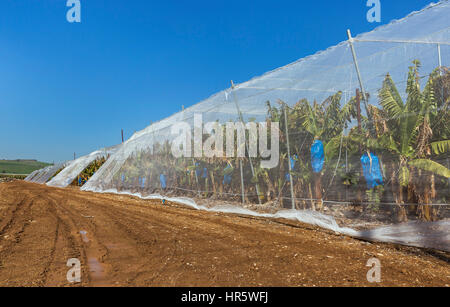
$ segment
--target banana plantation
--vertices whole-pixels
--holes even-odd
[[[83,191],[132,194],[139,197],[174,201],[200,209],[269,217],[294,219],[343,233],[375,240],[449,250],[448,234],[450,227],[450,29],[448,25],[450,2],[442,1],[386,25],[353,37],[349,29],[347,33],[348,40],[242,83],[231,82],[230,87],[137,132],[88,175],[88,182],[77,182]],[[187,126],[181,155],[174,153],[174,145],[179,138],[174,136],[174,127]],[[94,159],[92,159],[70,177],[70,184]],[[227,131],[231,125],[244,127],[238,134]],[[275,167],[265,168],[269,156],[277,162]],[[216,154],[211,155],[201,144],[210,144]],[[248,126],[258,127],[259,140]],[[231,153],[227,146],[232,143],[237,145]],[[187,154],[193,147],[195,155]],[[201,125],[196,120],[200,115],[202,119]]]
[[[414,220],[433,221],[449,218],[450,180],[449,158],[450,142],[450,71],[446,68],[437,68],[427,77],[425,85],[421,88],[420,61],[414,59],[407,73],[406,98],[402,98],[390,74],[386,74],[377,95],[377,104],[368,104],[364,116],[362,111],[364,98],[358,89],[348,101],[344,101],[342,92],[337,92],[322,101],[311,101],[301,99],[291,107],[283,103],[265,102],[267,123],[278,122],[280,129],[280,160],[277,168],[269,169],[259,168],[259,159],[240,158],[175,158],[172,154],[170,142],[155,143],[152,148],[136,151],[128,157],[105,189],[117,187],[117,191],[126,191],[148,195],[156,193],[174,196],[190,196],[201,202],[206,201],[212,205],[226,201],[262,212],[273,212],[289,208],[324,212],[346,219],[355,219],[381,223]],[[290,151],[287,146],[289,137]]]

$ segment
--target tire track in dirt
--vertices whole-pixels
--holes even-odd
[[[162,258],[163,256],[157,254],[154,246],[156,242],[156,237],[149,236],[148,233],[144,233],[148,226],[145,222],[142,222],[140,217],[137,217],[131,221],[129,219],[124,213],[119,210],[111,210],[111,208],[106,208],[100,205],[100,207],[106,216],[119,232],[114,238],[110,238],[108,242],[103,243],[111,254],[113,251],[117,252],[117,245],[122,249],[125,249],[135,255],[133,256],[139,258],[139,261],[144,263],[135,263],[133,266],[133,272],[129,273],[130,276],[127,279],[127,283],[133,283],[146,267],[155,267],[155,258]],[[127,243],[114,243],[117,241],[117,237],[126,238]],[[121,258],[124,256],[113,255],[109,258],[119,257]],[[99,212],[94,211],[97,217],[99,216]],[[152,256],[151,261],[146,261],[150,256]],[[107,256],[106,261],[110,260]],[[116,267],[116,271],[120,270]]]
[[[112,277],[107,275],[112,271],[125,273],[128,269],[121,267],[117,267],[110,263],[109,258],[117,258],[122,259],[128,257],[131,252],[135,258],[140,258],[148,255],[152,241],[148,240],[142,242],[142,235],[137,235],[122,223],[119,222],[121,216],[116,213],[112,214],[109,213],[110,209],[102,210],[98,210],[92,202],[83,198],[76,198],[66,202],[60,201],[62,206],[68,215],[80,221],[78,224],[84,226],[76,226],[80,229],[86,229],[90,241],[94,241],[97,246],[100,246],[106,251],[98,257],[100,265],[110,267],[107,271],[102,285],[105,285],[106,280],[109,279],[109,284],[115,284]],[[109,228],[115,230],[114,236],[111,239],[111,236],[104,237],[101,230],[97,230],[102,223]],[[88,226],[83,220],[82,215],[88,215],[92,217]],[[132,245],[124,243],[123,241],[138,241],[140,240],[139,244]],[[127,279],[128,283],[134,281],[134,276]],[[76,207],[79,211],[78,213],[74,212]],[[121,230],[116,234],[116,228]],[[112,223],[115,227],[109,227]],[[141,246],[141,249],[134,246]],[[96,285],[95,280],[92,285]],[[117,243],[119,238],[121,242]],[[137,273],[133,272],[131,275]],[[122,238],[128,238],[125,240]]]
[[[2,252],[3,252],[8,250],[12,245],[20,243],[21,236],[25,229],[30,223],[30,210],[34,200],[27,201],[22,199],[19,203],[14,211],[12,212],[11,217],[8,221],[4,226],[0,232],[0,241],[2,244],[2,250],[0,250],[0,256]]]
[[[101,194],[101,199],[110,203],[106,208],[123,206],[124,210],[131,211],[131,206],[136,209],[135,214],[131,213],[130,218],[135,219],[144,213],[140,212],[143,207],[150,212],[145,215],[151,215],[152,224],[157,220],[168,225],[173,224],[179,229],[185,222],[184,215],[188,215],[190,227],[193,223],[192,219],[198,220],[199,226],[194,232],[189,231],[189,236],[197,242],[207,241],[197,235],[206,228],[206,235],[218,236],[220,241],[225,240],[223,252],[228,253],[230,257],[234,259],[230,274],[236,274],[243,267],[248,277],[254,280],[261,279],[259,272],[255,274],[251,265],[261,266],[262,259],[260,251],[264,249],[266,254],[276,258],[270,260],[275,261],[282,260],[285,265],[276,269],[272,268],[265,272],[276,276],[277,271],[280,275],[293,276],[292,271],[286,268],[291,268],[296,272],[300,271],[307,272],[302,278],[308,282],[314,279],[314,274],[320,272],[324,275],[327,273],[332,275],[341,274],[345,277],[345,267],[354,267],[359,269],[351,275],[359,275],[359,279],[351,278],[345,279],[346,283],[364,282],[365,272],[366,274],[365,263],[369,257],[362,253],[356,257],[352,256],[341,259],[330,256],[334,254],[341,246],[336,247],[332,244],[322,244],[315,242],[318,236],[301,236],[294,243],[290,232],[279,233],[280,225],[267,225],[273,222],[262,219],[247,219],[221,214],[203,212],[190,209],[180,210],[178,204],[174,210],[170,207],[162,207],[154,202],[133,200],[131,196],[128,202],[122,200],[126,197],[120,196],[118,200],[114,201],[114,195],[108,196]],[[283,249],[293,245],[307,245],[309,247],[298,250],[294,255],[305,255],[299,259],[287,254]],[[335,240],[341,236],[328,235],[323,231],[312,230],[313,235],[318,233],[319,237],[325,235]],[[277,242],[277,246],[271,246],[271,242],[263,244],[258,240],[253,239],[262,237]],[[238,242],[231,242],[226,239],[231,237],[237,232]],[[201,255],[205,250],[198,251],[194,249],[191,254]],[[338,269],[327,269],[327,263],[338,267]],[[311,230],[312,226],[307,226],[302,228]],[[216,231],[210,232],[218,227],[220,234]],[[232,233],[227,233],[225,229],[231,229]],[[301,285],[298,278],[293,281]],[[396,268],[397,264],[393,264],[390,268]],[[218,222],[210,219],[222,219]],[[229,282],[226,278],[220,282]],[[217,250],[217,239],[214,245]],[[254,281],[253,285],[261,285]],[[139,206],[135,203],[145,204]],[[283,241],[290,238],[289,242]],[[231,285],[237,285],[235,281]],[[240,236],[241,232],[246,235]],[[298,227],[297,231],[303,229]],[[364,242],[355,241],[360,244]],[[318,260],[322,264],[317,264]],[[215,228],[214,223],[218,224]]]
[[[59,235],[60,223],[60,219],[57,218],[56,227],[54,236],[53,245],[51,248],[50,253],[49,260],[44,269],[42,273],[43,277],[43,284],[46,284],[47,280],[47,276],[50,270],[51,265],[54,263],[55,259],[56,247]]]
[[[238,272],[242,270],[242,266],[247,266],[251,273],[256,278],[258,274],[253,272],[251,265],[255,263],[250,261],[260,258],[257,252],[249,253],[251,246],[245,246],[250,244],[247,237],[244,237],[243,240],[236,240],[231,242],[227,239],[234,236],[238,236],[243,229],[248,230],[248,226],[236,227],[231,223],[226,223],[228,227],[223,228],[224,224],[208,221],[205,225],[196,227],[193,233],[189,232],[188,238],[184,237],[182,241],[187,241],[190,249],[187,253],[194,256],[204,254],[213,251],[229,254],[233,258],[238,258],[241,260],[235,262],[230,269]],[[166,217],[161,211],[159,215],[152,212],[139,214],[128,213],[128,218],[134,221],[142,218],[147,215],[151,216],[151,221],[153,224],[157,221],[166,226],[170,226],[173,231],[183,230],[185,225],[191,224],[190,231],[194,225],[191,215],[188,222],[183,220],[181,224],[179,218],[176,223],[172,223],[173,215]],[[196,242],[209,242],[211,235],[219,235],[220,232],[220,240],[216,240],[213,247],[199,250],[194,247]],[[210,230],[217,227],[217,232],[211,234]],[[195,217],[196,220],[202,221],[202,219]],[[173,268],[175,271],[181,266]],[[175,241],[179,242],[181,238]],[[261,249],[265,247],[260,245]],[[221,256],[219,253],[215,256]],[[128,205],[127,210],[130,210]],[[123,220],[123,215],[120,219]],[[255,237],[258,234],[254,233]],[[229,234],[227,236],[227,229]],[[204,229],[208,229],[206,232]]]
[[[144,263],[137,268],[135,274],[127,280],[130,284],[147,273],[146,268],[150,267],[155,269],[157,266],[157,271],[153,273],[153,276],[145,279],[146,284],[152,285],[157,278],[164,273],[170,261],[175,258],[177,251],[177,233],[173,233],[169,241],[173,241],[174,245],[166,250],[158,254],[158,250],[154,247],[158,239],[155,239],[148,241],[149,245],[144,243],[139,235],[139,227],[147,228],[144,222],[137,222],[143,218],[135,218],[130,219],[128,215],[115,211],[114,216],[122,221],[128,221],[128,223],[120,222],[115,222],[117,226],[129,234],[135,242],[139,242],[140,244],[136,251],[143,257]],[[169,228],[164,225],[160,224],[156,227],[159,227],[158,231],[165,229],[166,232]],[[152,227],[156,228],[155,224],[152,220]],[[148,259],[148,255],[152,255],[152,258]],[[111,213],[109,217],[113,217]],[[129,226],[133,224],[133,228]]]
[[[8,259],[0,270],[0,285],[70,285],[63,280],[68,269],[61,260],[77,253],[82,263],[82,285],[96,286],[101,284],[89,270],[89,256],[94,255],[105,269],[106,284],[134,286],[300,286],[304,285],[345,286],[357,285],[370,286],[366,280],[366,261],[372,257],[379,257],[383,266],[383,285],[399,286],[406,285],[441,285],[450,284],[450,269],[447,262],[421,253],[411,254],[409,249],[387,244],[370,244],[321,230],[316,227],[299,223],[287,226],[269,219],[248,217],[230,214],[199,211],[185,206],[171,203],[163,206],[159,201],[142,200],[122,195],[81,192],[73,188],[60,189],[20,182],[12,182],[0,185],[0,199],[9,203],[11,210],[20,204],[8,233],[27,221],[19,213],[26,208],[20,201],[35,200],[30,208],[32,223],[25,227],[18,243],[14,243],[5,255]],[[80,230],[86,230],[89,243],[82,242]],[[4,273],[9,274],[9,280],[3,279]],[[14,270],[21,274],[11,274]],[[37,265],[38,260],[44,263]],[[40,253],[42,257],[34,255]]]
[[[122,208],[118,207],[113,209],[109,206],[104,206],[100,204],[96,204],[102,208],[102,211],[107,213],[118,227],[122,229],[130,237],[135,241],[140,242],[138,250],[140,255],[147,258],[151,253],[153,258],[163,259],[160,261],[155,263],[155,259],[152,259],[141,265],[141,268],[150,267],[157,268],[158,271],[151,277],[144,280],[148,283],[153,281],[163,273],[169,262],[174,258],[178,246],[176,237],[179,236],[178,230],[173,231],[173,226],[168,225],[167,220],[164,220],[158,223],[153,220],[151,222],[152,227],[159,227],[158,231],[162,230],[173,233],[171,238],[169,240],[173,242],[172,248],[157,255],[155,253],[155,249],[151,246],[155,243],[154,239],[149,242],[142,242],[142,238],[148,233],[143,233],[143,229],[147,229],[149,223],[148,219],[143,218],[140,214],[129,214]],[[128,279],[128,282],[132,282],[142,275],[145,275],[146,271],[138,268],[138,272],[135,276]],[[81,203],[84,199],[78,199]],[[183,266],[180,263],[178,267]],[[123,222],[127,220],[127,224]],[[90,214],[96,214],[91,212]]]
[[[16,241],[2,258],[8,261],[24,258],[23,254],[27,254],[29,258],[27,264],[32,272],[34,277],[29,280],[30,285],[47,285],[54,286],[69,285],[66,277],[66,273],[69,268],[66,265],[67,259],[72,258],[69,254],[74,254],[73,251],[76,250],[71,242],[71,238],[70,234],[67,230],[68,226],[58,215],[55,208],[58,204],[44,193],[35,197],[30,197],[30,191],[20,191],[21,195],[32,200],[34,204],[34,210],[30,205],[30,210],[38,212],[42,220],[51,221],[50,223],[43,223],[42,227],[36,226],[39,221],[31,220],[33,216],[23,224],[23,220],[13,218],[14,223],[19,223],[26,227],[30,225],[33,226],[33,230],[28,231],[28,235],[29,241],[27,250],[17,250],[20,242]],[[44,238],[48,242],[43,250],[38,246],[40,238]],[[69,249],[72,253],[66,253]],[[23,234],[26,229],[21,230]],[[51,282],[47,281],[51,278]]]
[[[225,216],[226,221],[210,221],[211,217],[198,217],[197,215],[205,214],[203,212],[188,210],[189,228],[197,224],[192,221],[197,220],[199,225],[194,231],[194,235],[190,233],[191,239],[198,241],[206,241],[208,236],[214,235],[225,241],[222,245],[221,250],[229,254],[234,258],[240,258],[240,261],[235,261],[235,271],[239,271],[239,268],[243,265],[251,269],[248,264],[254,264],[253,260],[258,260],[260,253],[251,250],[257,246],[261,250],[272,247],[268,244],[262,245],[259,240],[253,239],[263,236],[272,235],[274,231],[258,227],[260,229],[253,229],[256,225],[237,225],[235,219]],[[182,228],[183,224],[186,225],[185,221],[178,218],[180,213],[174,212],[167,212],[170,208],[165,208],[159,209],[159,206],[146,208],[152,213],[148,213],[151,217],[153,223],[157,220],[168,225],[172,224],[173,219],[177,221],[174,227]],[[273,240],[279,243],[281,249],[284,246],[283,241],[284,234],[278,234]],[[293,262],[298,261],[290,257],[283,259],[288,267]],[[213,219],[223,219],[223,215],[211,213]],[[203,254],[205,250],[198,251],[193,250],[191,254]],[[226,239],[235,236],[234,240],[239,239],[238,242],[230,242]],[[325,250],[320,252],[324,255],[321,257],[326,259],[327,252],[324,248],[318,247]],[[258,224],[261,221],[251,220],[246,222]],[[140,214],[134,214],[129,217],[136,220],[136,215],[140,216]],[[298,240],[297,244],[304,244],[306,240]],[[306,268],[303,270],[312,271],[317,268]],[[204,233],[204,237],[199,237],[199,233]],[[216,239],[214,249],[218,249]],[[127,204],[127,210],[130,210],[130,204]],[[272,227],[267,225],[262,225],[262,227]],[[241,233],[247,234],[241,237]],[[278,252],[272,249],[272,253]],[[141,206],[134,206],[139,209]],[[218,231],[210,232],[215,229]],[[232,219],[233,222],[227,221]],[[292,240],[289,244],[293,244]]]
[[[15,205],[13,210],[9,213],[7,217],[4,221],[0,227],[0,236],[6,235],[5,234],[6,232],[12,228],[13,228],[13,223],[18,221],[16,220],[19,219],[19,215],[22,215],[27,214],[28,210],[31,206],[33,202],[33,200],[26,201],[25,198],[24,198]],[[23,226],[24,226],[23,223],[18,223]]]
[[[82,256],[84,251],[77,242],[72,233],[72,228],[69,223],[66,219],[65,214],[61,214],[59,205],[54,199],[48,198],[45,200],[47,200],[50,205],[49,211],[55,218],[57,222],[57,229],[56,231],[52,249],[51,257],[46,267],[44,274],[44,284],[47,286],[66,286],[71,284],[66,279],[66,274],[69,269],[67,266],[67,260],[74,258],[79,259],[81,263],[85,263],[85,257]]]
[[[17,210],[8,226],[3,231],[3,238],[7,237],[2,243],[2,249],[0,253],[1,264],[0,273],[0,284],[15,285],[15,280],[10,284],[10,279],[22,279],[30,277],[28,285],[33,285],[38,286],[43,284],[45,266],[46,260],[51,254],[51,250],[39,248],[39,237],[51,238],[52,234],[51,230],[53,226],[47,225],[44,233],[36,231],[36,222],[33,216],[33,210],[43,211],[41,207],[45,207],[45,203],[38,199],[31,198],[31,200],[25,200],[24,203],[19,205],[20,210]],[[24,259],[30,268],[30,272],[29,276],[21,276],[18,272],[18,268]]]
[[[107,252],[106,249],[97,242],[95,234],[96,233],[95,224],[89,223],[78,214],[74,212],[71,208],[70,200],[63,198],[59,198],[57,202],[57,210],[62,220],[65,220],[66,228],[66,232],[69,233],[71,239],[69,242],[73,250],[78,249],[78,253],[71,258],[77,258],[81,257],[80,261],[82,266],[82,284],[89,285],[106,286],[110,285],[105,280],[103,275],[97,270],[103,270],[103,267],[95,267],[99,261],[97,258],[101,259],[105,257]],[[83,236],[80,232],[85,232],[85,236],[87,240],[83,240]]]

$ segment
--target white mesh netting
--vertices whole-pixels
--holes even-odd
[[[87,191],[125,193],[147,198],[169,198],[196,208],[270,217],[295,219],[347,234],[376,240],[449,250],[450,187],[449,182],[450,115],[449,110],[450,75],[448,69],[450,62],[450,2],[444,1],[429,6],[420,11],[313,55],[223,91],[197,104],[136,133],[106,161],[82,189]],[[184,122],[190,126],[188,143],[193,147],[226,130],[225,122],[241,123],[276,122],[280,127],[279,157],[277,167],[265,169],[260,166],[262,155],[250,157],[251,132],[245,134],[244,157],[218,155],[214,157],[196,156],[174,157],[171,147],[176,136],[171,130],[174,125]],[[73,163],[74,172],[68,170],[54,178],[48,185],[66,186],[81,169]],[[219,122],[213,133],[206,133],[204,125],[193,122],[200,115],[204,122]],[[197,128],[202,132],[201,138],[191,139]],[[226,143],[224,139],[215,139],[215,150],[220,149],[219,142]],[[367,96],[356,94],[357,89]],[[357,75],[356,62],[360,70]]]
[[[116,152],[120,145],[116,145],[116,146],[105,148],[95,151],[88,155],[79,158],[73,161],[51,180],[47,184],[48,186],[59,187],[66,187],[70,185],[77,177],[81,172],[93,162],[101,158],[107,158],[111,155]],[[45,183],[45,181],[41,183]]]
[[[49,180],[59,171],[63,169],[69,165],[73,161],[69,161],[62,163],[58,163],[33,172],[25,178],[25,182],[26,181],[42,184],[46,183]]]

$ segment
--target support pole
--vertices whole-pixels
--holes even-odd
[[[199,197],[200,195],[199,180],[198,178],[196,166],[195,160],[193,157],[192,160],[194,168],[194,172],[196,180],[197,188],[197,193]]]
[[[348,28],[347,32],[350,46],[357,74],[362,93],[366,111],[366,112],[370,122],[371,121],[371,117],[368,106],[367,97],[365,89],[363,85],[362,79],[358,63],[356,54],[353,43],[353,39],[351,33],[351,32]]]
[[[152,156],[154,153],[154,146],[155,140],[154,127],[151,127],[153,125],[153,121],[150,121],[150,127],[153,129],[151,129],[152,131],[152,136],[151,151]]]
[[[238,161],[240,162],[240,169],[241,185],[241,192],[242,200],[242,204],[245,204],[245,188],[244,184],[243,169],[243,165],[242,160]]]
[[[121,133],[122,145],[124,142],[124,138],[123,129],[121,129]]]
[[[346,138],[346,162],[345,166],[346,172],[346,176],[348,173],[348,142]],[[349,185],[346,185],[345,188],[345,201],[349,200],[348,199],[348,189]]]
[[[233,81],[231,79],[231,85],[233,97],[237,110],[240,120],[245,127],[245,123],[241,112],[239,106],[236,96],[234,92],[235,86]],[[259,188],[257,182],[255,185],[258,201],[258,202],[261,206],[261,202]],[[252,174],[253,178],[255,175],[252,159],[249,154],[249,160]],[[245,141],[246,149],[248,154],[249,152],[250,154],[249,147],[247,141]],[[243,181],[242,184],[243,186]]]
[[[362,131],[361,110],[360,101],[360,93],[359,89],[356,89],[356,97],[357,117],[358,127],[358,131],[361,135]],[[358,189],[357,194],[356,196],[358,201],[361,202],[363,197],[360,189]],[[359,143],[359,154],[361,157],[363,150],[361,143]],[[360,171],[360,178],[364,178],[362,177],[364,176],[362,167],[361,166],[359,167]]]
[[[442,67],[441,51],[440,45],[438,42],[437,46],[438,52],[438,63],[439,69],[443,68]],[[442,71],[440,69],[440,75],[442,76]]]
[[[361,114],[360,97],[361,97],[359,89],[356,89],[356,94],[355,98],[357,111],[357,119],[358,131],[361,135],[362,131],[362,127]],[[361,144],[359,144],[360,153],[361,155],[362,147],[361,149]]]
[[[450,169],[450,161],[448,157],[446,158],[447,164],[447,169]],[[450,178],[448,178],[448,181],[450,185]]]
[[[197,191],[197,196],[199,196],[201,195],[200,190],[199,180],[198,178],[196,164],[194,157],[192,157],[192,161],[194,169],[195,179],[196,179]],[[188,139],[186,136],[186,142],[191,142],[191,139]],[[182,111],[184,111],[184,105],[182,105]],[[185,120],[185,114],[183,114],[183,120]]]
[[[295,210],[295,201],[293,185],[292,168],[291,158],[290,151],[289,132],[288,125],[287,110],[286,103],[282,102],[284,111],[285,123],[286,135],[287,147],[289,171],[290,185],[291,199],[292,205],[292,209]]]

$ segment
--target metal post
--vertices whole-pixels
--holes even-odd
[[[288,159],[289,163],[288,162],[289,168],[290,188],[291,195],[292,209],[295,210],[295,202],[293,186],[292,169],[291,157],[290,152],[289,132],[288,125],[287,113],[286,108],[287,110],[286,104],[283,102],[284,113],[285,121],[286,136],[287,146]]]
[[[448,157],[446,158],[447,164],[447,169],[450,169],[450,161]],[[450,185],[450,178],[448,178],[448,181]]]
[[[346,177],[348,173],[348,142],[346,139],[346,162],[345,166],[346,172]],[[348,189],[349,185],[346,185],[345,192],[345,201],[349,200],[348,199]]]
[[[124,143],[124,138],[123,129],[121,129],[121,132],[122,144]]]
[[[439,72],[440,76],[444,75],[442,74],[442,67],[441,50],[440,45],[438,42],[437,46],[438,50],[438,58]],[[444,99],[444,95],[443,86],[442,84],[441,92],[442,100]],[[447,165],[448,163],[448,157],[447,159]],[[449,181],[450,183],[450,179],[449,177]]]
[[[369,119],[370,122],[371,118],[369,111],[368,105],[366,92],[364,88],[357,59],[356,54],[353,43],[353,39],[351,35],[351,31],[348,29],[347,31],[349,42],[356,70],[361,89],[363,95],[363,99],[365,106],[367,115]]]
[[[241,159],[240,161],[240,167],[241,183],[241,192],[242,200],[242,204],[245,204],[245,189],[244,185],[243,168],[243,164]]]
[[[442,66],[441,51],[440,45],[438,42],[437,46],[438,50],[438,60],[439,68],[443,67]]]
[[[197,173],[196,165],[195,160],[193,157],[192,160],[194,168],[195,178],[196,178],[197,190],[198,195],[200,195],[199,181]]]
[[[154,128],[151,127],[153,124],[152,120],[151,122],[150,120],[150,127],[153,129],[151,129],[152,131],[152,138],[151,151],[152,156],[154,153],[154,147],[155,139]]]
[[[196,164],[195,160],[192,156],[192,161],[194,168],[194,172],[196,181],[197,189],[197,196],[200,196],[201,193],[200,192],[199,180],[198,178]],[[186,142],[191,142],[191,139],[188,139],[187,137]],[[187,114],[183,114],[183,120],[185,120],[185,115]],[[184,105],[182,105],[182,111],[184,111]]]
[[[234,82],[231,80],[232,91],[233,97],[237,110],[240,120],[245,127],[245,123],[236,98],[234,91],[235,85],[234,87]],[[255,185],[258,201],[259,204],[261,204],[260,194],[258,184],[256,183]],[[253,178],[255,175],[252,159],[249,154],[249,160],[252,174]],[[248,153],[250,153],[249,148],[247,141],[245,141],[246,149]]]

